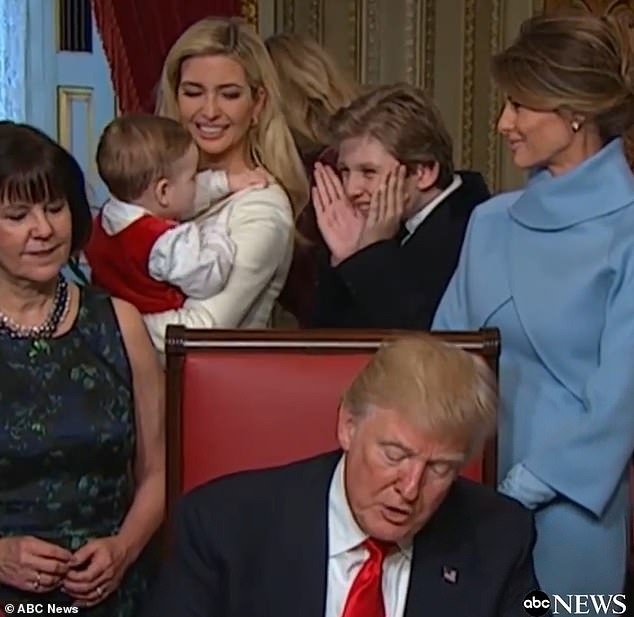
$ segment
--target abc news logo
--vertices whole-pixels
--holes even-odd
[[[562,596],[555,594],[551,596],[539,590],[535,590],[526,595],[523,604],[525,612],[532,617],[539,617],[547,615],[625,615],[627,610],[626,603],[626,596],[622,594],[601,595],[595,594],[579,594]]]

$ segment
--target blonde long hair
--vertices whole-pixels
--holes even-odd
[[[160,81],[156,109],[157,114],[181,120],[177,100],[177,90],[179,85],[182,63],[191,57],[213,55],[225,55],[237,61],[244,69],[248,83],[254,93],[261,87],[265,92],[264,103],[256,125],[248,133],[249,152],[254,162],[266,168],[286,191],[292,204],[296,217],[309,200],[308,180],[301,160],[282,110],[281,98],[278,77],[263,43],[249,25],[236,20],[210,17],[200,20],[188,28],[172,46],[165,60]]]
[[[311,38],[298,34],[283,33],[270,36],[265,43],[278,74],[284,95],[283,108],[288,122],[298,141],[305,141],[309,144],[323,146],[331,144],[331,137],[328,129],[330,117],[338,110],[350,104],[361,92],[357,82],[339,69],[336,62],[324,48]]]

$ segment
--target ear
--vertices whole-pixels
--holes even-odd
[[[574,133],[577,133],[584,125],[586,119],[583,115],[577,114],[572,114],[571,127]]]
[[[259,117],[263,109],[266,102],[267,94],[263,87],[258,87],[254,95],[254,107],[252,115],[252,123],[254,126],[258,124]]]
[[[169,183],[166,178],[161,178],[156,182],[154,190],[157,203],[162,207],[168,207],[169,205],[168,201]]]
[[[338,412],[337,431],[337,435],[339,443],[342,449],[347,452],[349,449],[355,433],[357,429],[358,418],[350,412],[346,405],[340,404]]]
[[[583,127],[585,123],[587,118],[582,114],[576,112],[567,108],[563,108],[560,112],[560,115],[563,120],[570,125],[570,127],[573,133],[577,133]]]
[[[439,176],[439,165],[437,161],[432,164],[421,164],[417,165],[414,174],[417,189],[422,192],[427,191],[435,186]]]

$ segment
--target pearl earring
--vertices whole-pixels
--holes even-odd
[[[575,120],[576,121],[572,121],[571,126],[572,129],[574,133],[578,132],[581,126],[579,122]]]

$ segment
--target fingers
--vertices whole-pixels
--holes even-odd
[[[315,171],[314,175],[315,185],[320,195],[321,201],[324,207],[326,207],[335,200],[335,196],[327,176],[324,168],[321,164],[317,163],[315,167]]]
[[[317,188],[315,187],[311,190],[317,224],[323,236],[326,240],[330,237],[329,233],[336,225],[336,209],[328,202],[329,206],[325,206],[323,199]]]
[[[48,591],[57,586],[69,569],[72,556],[70,552],[62,548],[36,538],[24,538],[20,544],[20,562],[30,573],[30,587],[36,591]]]
[[[70,596],[76,599],[74,605],[85,608],[96,605],[105,599],[115,589],[110,580],[106,580],[102,580],[98,584],[86,591],[81,593],[69,593]]]
[[[64,588],[70,592],[82,594],[83,593],[88,593],[98,585],[103,583],[112,577],[112,564],[103,564],[103,563],[91,568],[81,572],[70,571],[64,580]]]
[[[401,174],[401,170],[402,166],[400,166],[391,172],[387,181],[385,189],[386,196],[385,203],[384,214],[386,219],[390,219],[399,216],[398,205],[399,200],[397,196],[397,188]],[[402,186],[402,180],[401,182],[401,188]]]
[[[405,191],[406,167],[403,165],[399,165],[388,173],[385,183],[382,187],[383,191],[382,210],[383,220],[401,220],[403,216],[405,208]]]
[[[65,579],[63,591],[77,600],[76,605],[85,607],[94,605],[100,602],[108,596],[116,586],[113,584],[114,576],[114,569],[110,565],[106,570],[102,571],[98,577],[93,581],[89,582],[72,582]]]
[[[106,565],[95,560],[95,562],[91,562],[90,566],[84,570],[76,571],[78,570],[69,570],[65,577],[64,582],[65,586],[84,585],[93,586],[106,568]]]
[[[63,575],[53,575],[44,573],[40,571],[34,571],[31,582],[31,590],[42,593],[51,591],[59,586],[63,578]]]
[[[72,555],[70,565],[72,568],[76,568],[92,558],[98,553],[101,545],[97,542],[93,541],[89,541],[80,548]]]
[[[263,167],[257,167],[255,170],[256,177],[255,179],[257,184],[265,187],[270,184],[275,182],[274,176]]]
[[[63,577],[68,571],[70,566],[70,562],[62,562],[54,559],[46,558],[34,555],[25,555],[23,562],[24,565],[32,569],[37,573],[44,574],[56,577]]]
[[[318,189],[317,184],[311,188],[311,195],[314,208],[315,212],[318,217],[324,213],[325,207],[324,203],[322,199],[320,191]]]
[[[59,587],[63,577],[46,574],[30,568],[22,572],[23,578],[17,579],[13,584],[17,587],[26,591],[38,593],[44,593],[49,592],[58,587]]]
[[[395,185],[394,215],[401,219],[404,213],[406,200],[406,186],[405,182],[407,173],[407,169],[405,165],[400,165],[397,174]]]
[[[318,195],[317,199],[319,204],[322,216],[322,223],[326,223],[330,226],[335,226],[339,224],[339,210],[342,204],[341,198],[337,197],[337,189],[328,176],[327,169],[320,165],[316,170],[315,179],[315,186]]]
[[[62,562],[70,562],[73,556],[71,552],[51,543],[32,537],[23,539],[22,548],[34,555],[45,558],[56,560]]]
[[[329,191],[329,187],[324,175],[323,168],[318,164],[315,169],[314,179],[316,184],[314,188],[317,192],[318,196],[318,202],[322,210],[324,210],[332,203],[333,199]]]
[[[329,166],[325,166],[320,163],[316,163],[315,168],[315,183],[319,188],[323,198],[326,198],[329,202],[334,202],[345,198],[343,187],[339,178],[334,171]]]
[[[325,165],[324,169],[325,175],[333,193],[334,193],[336,200],[343,200],[346,198],[341,181],[339,177],[331,167]]]
[[[384,184],[380,184],[372,195],[368,212],[367,221],[367,226],[373,226],[382,220],[385,198]]]
[[[389,215],[390,201],[390,192],[393,182],[394,174],[392,168],[383,175],[382,180],[372,196],[371,209],[372,218],[370,222],[375,225],[385,222]]]

